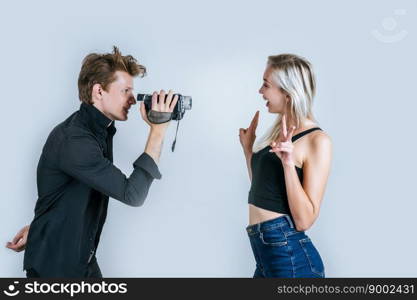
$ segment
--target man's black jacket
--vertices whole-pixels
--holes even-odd
[[[128,179],[117,167],[112,164],[112,138],[116,131],[113,122],[92,105],[82,103],[79,110],[53,129],[44,146],[37,169],[37,178],[38,198],[35,209],[35,216],[30,226],[24,259],[24,270],[32,268],[42,277],[84,277],[87,270],[87,264],[94,257],[106,217],[109,196],[131,206],[139,206],[143,204],[151,184],[154,178],[160,179],[161,175],[153,159],[144,152],[133,164],[134,170]]]

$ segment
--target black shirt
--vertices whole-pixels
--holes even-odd
[[[117,167],[112,164],[113,159],[112,150],[112,140],[116,130],[113,122],[92,105],[82,103],[79,110],[74,113],[52,130],[44,146],[37,168],[37,177],[38,199],[36,203],[34,219],[30,226],[24,258],[24,269],[33,268],[42,277],[83,277],[99,243],[101,232],[106,218],[109,196],[131,206],[139,206],[143,204],[151,184],[154,178],[160,179],[161,175],[153,159],[144,152],[133,164],[134,170],[128,179]]]
[[[268,146],[253,154],[251,159],[252,181],[247,202],[261,208],[279,213],[287,214],[291,216],[286,189],[284,171],[282,163],[279,157],[274,153],[268,151],[272,148]],[[322,130],[318,127],[314,127],[299,133],[292,137],[292,142],[313,131],[318,130]],[[295,167],[297,174],[301,183],[303,182],[303,169],[296,166]]]

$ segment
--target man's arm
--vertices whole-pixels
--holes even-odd
[[[145,148],[144,152],[151,156],[156,163],[159,163],[159,160],[163,143],[164,138],[166,129],[164,128],[152,128],[151,126],[151,128]]]
[[[144,153],[133,163],[134,169],[129,178],[128,178],[104,156],[99,144],[97,140],[92,136],[88,134],[78,134],[68,138],[61,144],[60,153],[59,168],[64,172],[94,189],[106,195],[116,199],[128,205],[135,206],[141,206],[146,197],[151,184],[154,178],[160,179],[161,175],[152,157]]]

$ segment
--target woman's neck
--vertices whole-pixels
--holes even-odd
[[[286,115],[287,120],[286,122],[288,131],[292,126],[296,126],[296,130],[301,129],[309,128],[313,126],[317,125],[315,121],[312,120],[307,118],[303,120],[301,120],[299,126],[297,126],[297,122],[296,119],[287,118],[289,117],[287,116]]]
[[[292,126],[296,126],[295,130],[293,134],[294,135],[309,129],[317,126],[317,123],[310,119],[303,119],[305,120],[301,121],[299,126],[297,128],[296,121],[297,120],[288,120],[287,123],[287,131],[289,131],[290,130]]]

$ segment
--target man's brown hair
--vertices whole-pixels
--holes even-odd
[[[116,80],[115,71],[124,71],[134,77],[138,76],[142,77],[146,75],[146,68],[138,63],[136,59],[130,55],[123,56],[117,47],[113,45],[113,53],[107,53],[103,54],[93,53],[89,54],[84,58],[78,80],[79,98],[82,101],[88,104],[92,104],[92,89],[95,84],[99,83],[106,92],[111,82]]]

